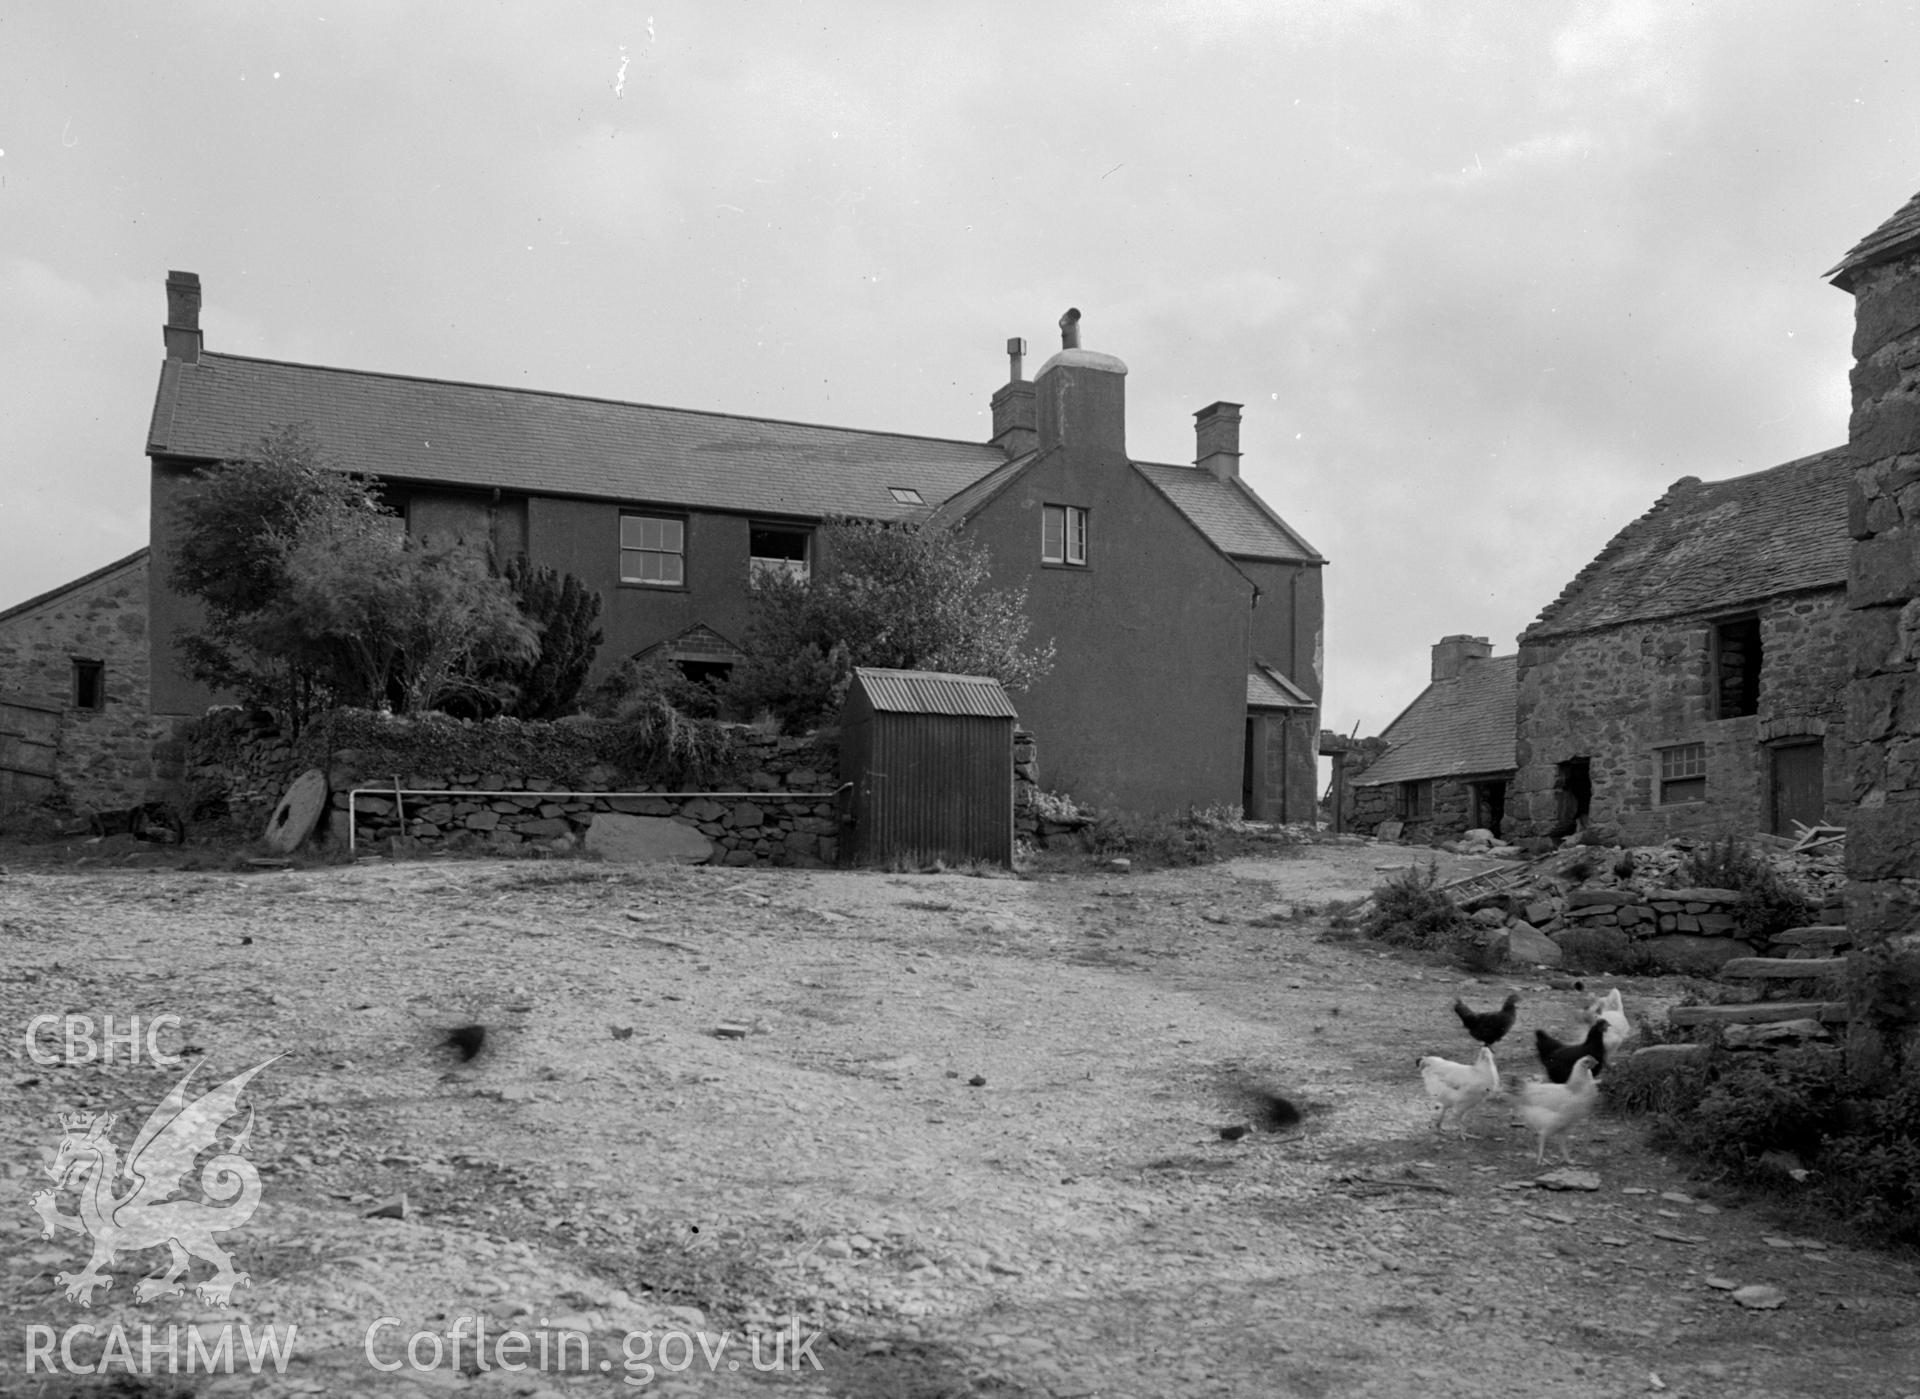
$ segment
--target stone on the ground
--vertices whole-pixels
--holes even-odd
[[[1509,956],[1516,963],[1556,967],[1562,965],[1563,955],[1559,946],[1529,923],[1515,920],[1506,927],[1509,944]]]
[[[714,852],[714,844],[696,828],[673,818],[601,812],[594,814],[586,836],[586,848],[610,863],[700,863],[710,860]]]
[[[1598,1191],[1601,1186],[1600,1177],[1596,1171],[1572,1167],[1563,1167],[1536,1178],[1535,1184],[1541,1188],[1563,1191]]]
[[[1783,1305],[1786,1295],[1779,1289],[1768,1285],[1756,1284],[1736,1289],[1731,1294],[1734,1301],[1749,1309],[1762,1310],[1776,1309]]]

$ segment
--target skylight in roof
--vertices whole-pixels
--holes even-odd
[[[916,488],[892,487],[889,492],[896,503],[916,505],[924,504],[923,499]]]

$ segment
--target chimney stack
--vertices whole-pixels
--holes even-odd
[[[997,447],[1010,459],[1032,451],[1037,444],[1037,407],[1034,384],[1023,379],[1023,362],[1027,349],[1025,339],[1015,337],[1006,342],[1010,365],[1010,381],[995,393],[991,401],[994,434],[989,445]]]
[[[1468,663],[1490,657],[1493,649],[1488,638],[1458,634],[1445,637],[1431,648],[1431,677],[1433,681],[1452,680],[1460,675]]]
[[[1239,477],[1240,445],[1239,440],[1241,404],[1219,401],[1194,414],[1196,422],[1196,467],[1207,470],[1222,482]]]
[[[1048,451],[1064,447],[1093,459],[1112,457],[1125,461],[1125,363],[1114,356],[1080,347],[1081,312],[1072,307],[1060,319],[1063,348],[1044,364],[1035,381],[1038,400],[1038,450]]]
[[[168,318],[162,332],[168,358],[191,364],[199,361],[202,345],[199,317],[201,306],[201,290],[199,276],[193,272],[169,271],[166,283],[168,306]]]

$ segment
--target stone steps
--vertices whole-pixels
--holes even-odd
[[[1840,948],[1852,946],[1852,939],[1849,930],[1843,925],[1814,925],[1785,930],[1769,939],[1770,945],[1821,949],[1830,953]]]
[[[1784,1002],[1761,1002],[1743,1005],[1675,1007],[1668,1012],[1669,1023],[1677,1026],[1769,1023],[1802,1019],[1813,1019],[1832,1024],[1846,1023],[1850,1016],[1845,1001],[1824,1002],[1812,1001]]]
[[[1718,975],[1725,979],[1793,979],[1806,978],[1837,979],[1844,974],[1848,959],[1844,957],[1808,958],[1736,957],[1723,964]]]

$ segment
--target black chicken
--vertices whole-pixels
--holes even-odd
[[[1519,996],[1509,993],[1499,1011],[1489,1012],[1474,1011],[1458,998],[1454,1003],[1454,1011],[1469,1034],[1482,1044],[1490,1047],[1506,1036],[1514,1023]]]
[[[1606,1021],[1595,1021],[1589,1028],[1584,1040],[1572,1043],[1563,1042],[1544,1030],[1536,1030],[1536,1050],[1551,1082],[1561,1084],[1568,1082],[1574,1068],[1582,1058],[1590,1057],[1595,1061],[1593,1071],[1596,1078],[1604,1067],[1606,1055],[1605,1037]]]

